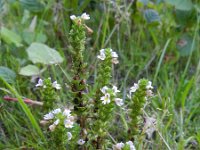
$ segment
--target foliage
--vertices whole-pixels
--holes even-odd
[[[67,0],[56,1],[36,0],[0,0],[0,76],[3,80],[0,84],[0,149],[57,149],[94,149],[98,147],[104,149],[112,149],[122,147],[121,149],[129,149],[134,144],[137,149],[199,149],[200,141],[199,120],[199,109],[200,104],[199,85],[200,64],[199,39],[200,4],[198,0],[163,0],[109,1],[75,0],[71,3]],[[50,132],[49,125],[53,124],[56,120],[49,121],[45,124],[38,124],[46,113],[56,108],[70,109],[75,117],[73,128],[65,128],[61,122],[56,127],[54,132]],[[143,81],[143,77],[153,81],[153,92],[158,94],[150,99],[145,99],[147,79]],[[72,14],[78,15],[86,11],[91,16],[90,20],[79,23],[69,18]],[[143,88],[130,93],[132,97],[128,98],[129,88],[142,78],[143,84],[138,82]],[[46,106],[27,106],[24,102],[26,98],[40,101]],[[110,46],[119,56],[117,65],[111,63],[110,50]],[[96,59],[96,55],[101,48],[105,48],[107,60]],[[5,95],[18,99],[18,102],[8,102],[3,100]],[[114,100],[121,96],[124,106],[118,106]],[[120,92],[113,96],[113,86],[119,87]],[[110,94],[110,103],[104,105],[105,97]],[[68,131],[74,136],[70,141],[66,140]],[[109,89],[105,95],[101,90],[105,85]],[[82,145],[78,145],[77,142],[80,138],[86,142]],[[36,86],[40,78],[44,81],[42,86]],[[73,109],[74,104],[78,110]],[[48,88],[44,88],[47,83]]]

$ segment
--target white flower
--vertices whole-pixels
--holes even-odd
[[[75,121],[75,117],[73,116],[69,116],[66,118],[72,122],[74,122]]]
[[[106,56],[105,53],[105,49],[101,49],[100,51],[100,55],[97,56],[97,58],[101,60],[105,60]]]
[[[153,94],[152,90],[147,90],[146,93],[147,97],[152,97],[153,95]]]
[[[35,85],[36,87],[43,86],[43,80],[41,79],[39,79],[37,84]]]
[[[77,141],[78,145],[82,145],[86,142],[82,139],[80,139]]]
[[[112,63],[116,64],[119,63],[119,62],[117,58],[118,58],[118,54],[111,49],[110,48],[110,52],[112,57]],[[101,49],[100,51],[100,55],[97,56],[97,58],[101,60],[105,60],[106,56],[105,51],[105,49]]]
[[[67,119],[65,119],[64,122],[65,127],[68,128],[72,128],[73,126],[73,122],[71,120]]]
[[[81,15],[81,19],[85,20],[89,20],[90,18],[90,16],[88,14],[84,13]]]
[[[58,125],[60,121],[58,118],[53,124],[56,125]]]
[[[72,138],[72,136],[71,132],[67,132],[68,140],[71,140]]]
[[[153,82],[149,81],[146,87],[146,89],[153,89],[152,83]]]
[[[136,149],[132,141],[129,141],[125,143],[130,146],[130,150],[136,150]]]
[[[77,17],[75,15],[71,15],[70,18],[71,20],[75,20]]]
[[[110,103],[110,95],[111,94],[107,93],[105,95],[101,97],[102,102],[104,105]]]
[[[61,85],[56,82],[58,81],[54,81],[52,84],[53,87],[58,90],[61,89]]]
[[[71,116],[71,113],[70,115],[71,111],[72,110],[66,109],[63,111],[63,115],[67,117]]]
[[[106,87],[105,85],[104,87],[100,89],[103,94],[106,94],[108,89],[107,85]]]
[[[61,109],[59,108],[54,110],[53,109],[52,113],[55,114],[61,113]]]
[[[57,125],[53,124],[49,126],[50,131],[54,131],[56,126]]]
[[[56,126],[59,124],[60,120],[58,118],[53,124],[49,126],[50,131],[54,131]]]
[[[134,82],[134,86],[131,87],[129,93],[130,94],[126,96],[129,96],[127,97],[131,99],[132,95],[132,93],[136,92],[136,91],[139,87],[139,85],[135,83]]]
[[[122,150],[123,146],[124,148],[124,143],[120,142],[121,143],[117,143],[117,144],[113,146],[113,150]]]
[[[130,88],[130,92],[132,93],[136,92],[136,91],[139,87],[139,85],[135,83],[133,84],[135,85]]]
[[[118,54],[111,49],[110,50],[112,58],[112,63],[114,64],[118,64],[119,63],[118,58]]]
[[[119,62],[117,58],[112,58],[112,63],[114,64],[118,64]]]
[[[49,113],[45,115],[44,116],[44,120],[50,120],[54,118],[54,114],[50,112],[51,113]]]
[[[123,99],[117,98],[113,99],[115,100],[115,102],[118,106],[122,106],[124,103],[123,104]]]
[[[111,51],[111,56],[114,58],[118,58],[118,54],[117,53],[113,51],[112,53]]]
[[[114,85],[112,89],[115,96],[118,92],[121,92],[117,89],[116,85],[115,87]]]
[[[152,82],[150,81],[148,81],[148,83],[146,87],[146,89],[153,89]]]

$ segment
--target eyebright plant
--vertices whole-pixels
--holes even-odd
[[[89,76],[87,70],[87,64],[84,59],[86,35],[86,31],[91,31],[91,29],[84,23],[91,18],[88,14],[84,13],[80,16],[76,16],[74,15],[70,16],[73,24],[69,34],[70,38],[69,39],[72,51],[71,55],[72,59],[72,64],[71,68],[72,74],[72,79],[69,84],[72,90],[68,91],[72,94],[72,99],[70,100],[73,106],[72,110],[67,107],[65,107],[52,110],[55,106],[55,92],[61,88],[61,85],[54,81],[53,84],[49,78],[44,80],[40,79],[36,87],[41,88],[42,98],[44,102],[44,106],[45,110],[50,110],[43,118],[40,124],[48,124],[48,128],[46,128],[46,132],[49,141],[55,145],[55,149],[79,149],[83,150],[90,149],[92,150],[97,149],[106,149],[110,148],[114,150],[135,150],[137,146],[138,135],[142,134],[142,128],[150,129],[150,125],[144,125],[143,119],[143,112],[142,110],[149,98],[153,96],[153,92],[152,91],[153,87],[151,82],[145,79],[140,80],[131,87],[126,99],[121,98],[122,95],[116,84],[111,82],[113,66],[119,64],[118,54],[110,48],[105,48],[100,50],[97,59],[98,66],[97,71],[97,76],[94,80],[94,84],[88,86],[87,81]],[[128,129],[124,131],[126,135],[115,140],[114,141],[122,141],[118,143],[112,141],[110,137],[113,134],[108,132],[113,128],[113,122],[116,121],[115,114],[118,110],[123,111],[125,119],[124,119],[124,126],[120,127]]]
[[[41,99],[44,103],[43,104],[44,109],[46,112],[50,110],[54,107],[54,103],[56,99],[57,94],[56,91],[56,90],[60,90],[61,89],[61,85],[56,82],[58,81],[54,81],[52,84],[51,78],[47,78],[49,79],[43,79],[45,80],[39,79],[37,85],[36,83],[36,87],[41,91]]]
[[[133,139],[133,137],[139,134],[139,124],[143,123],[142,122],[141,113],[142,115],[142,109],[144,106],[144,105],[148,99],[149,98],[153,96],[153,93],[152,88],[153,90],[152,82],[145,79],[142,79],[137,82],[139,83],[134,83],[134,86],[131,87],[128,96],[131,101],[130,100],[129,107],[130,110],[129,115],[131,120],[129,123],[130,128],[129,129],[130,136],[129,138]]]

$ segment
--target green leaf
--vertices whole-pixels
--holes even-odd
[[[185,26],[193,26],[196,22],[196,14],[194,13],[197,13],[193,10],[187,11],[179,10],[175,10],[175,16],[176,22],[180,25],[184,27]]]
[[[37,0],[20,0],[20,4],[24,7],[23,8],[28,10],[32,12],[39,12],[43,11],[44,7],[44,5]]]
[[[4,27],[2,27],[0,31],[1,38],[8,44],[12,44],[13,43],[18,47],[22,46],[21,41],[22,41],[21,37],[14,32]]]
[[[36,38],[36,42],[45,43],[47,40],[47,38],[45,34],[41,32],[39,32],[38,34],[37,32]]]
[[[21,68],[19,74],[25,76],[30,76],[39,75],[40,73],[40,71],[38,67],[34,65],[28,65],[26,66]]]
[[[177,43],[177,48],[181,56],[189,56],[191,52],[193,52],[195,48],[193,49],[192,50],[192,45],[193,39],[190,35],[186,34],[182,35],[179,39]]]
[[[23,33],[23,37],[24,41],[28,44],[30,44],[34,42],[45,43],[47,40],[47,38],[45,34],[41,32],[37,33],[32,32],[28,31],[24,31]]]
[[[6,67],[2,66],[0,66],[0,77],[3,78],[6,82],[10,83],[14,83],[16,78],[16,73],[10,69]]]
[[[165,0],[165,2],[170,4],[174,6],[175,6],[176,9],[188,11],[192,9],[193,8],[193,4],[191,0]]]
[[[144,16],[147,22],[150,23],[156,22],[160,22],[160,17],[157,11],[156,11],[152,9],[146,9],[144,12]]]
[[[24,31],[23,33],[23,37],[24,41],[28,44],[30,44],[34,41],[34,37],[35,37],[34,33],[29,31]]]
[[[46,64],[46,65],[55,64],[63,62],[63,59],[57,51],[51,48],[44,44],[38,43],[32,43],[28,48],[26,51],[27,51],[29,59],[30,60],[35,64],[35,63],[39,63]]]

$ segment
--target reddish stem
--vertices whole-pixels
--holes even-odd
[[[23,100],[26,104],[33,105],[37,105],[41,106],[44,104],[41,102],[37,101],[26,98],[23,99]],[[3,99],[7,101],[11,101],[18,102],[18,99],[17,98],[13,98],[8,96],[4,96]]]

